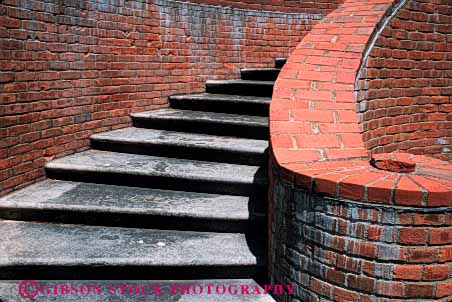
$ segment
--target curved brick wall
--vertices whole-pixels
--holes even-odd
[[[186,0],[186,2],[191,2],[205,4],[217,5],[237,8],[261,10],[275,11],[282,11],[294,13],[303,13],[326,14],[337,8],[345,0],[319,0],[315,1],[309,0],[258,0],[260,1],[252,0],[242,0],[238,1],[230,0]]]
[[[240,67],[273,66],[273,58],[287,56],[291,48],[297,44],[321,15],[250,10],[196,4],[170,0],[138,1],[112,2],[69,1],[64,2],[2,0],[0,6],[0,195],[43,177],[43,163],[52,157],[65,155],[88,148],[88,138],[92,133],[129,125],[128,114],[132,111],[150,110],[167,106],[167,96],[174,94],[203,91],[205,79],[237,78]]]
[[[429,154],[445,160],[452,161],[452,5],[450,1],[409,1],[391,21],[377,40],[362,71],[359,83],[359,96],[362,128],[367,149],[375,153],[391,152],[397,150],[417,154]]]
[[[399,152],[371,154],[364,143],[359,117],[356,86],[360,68],[366,53],[372,50],[372,42],[379,37],[379,28],[384,27],[405,3],[391,0],[348,0],[319,23],[294,50],[276,83],[270,111],[270,126],[272,153],[269,217],[270,227],[270,276],[273,283],[293,283],[298,285],[293,295],[285,297],[284,301],[367,301],[371,302],[408,301],[452,301],[452,164],[427,156]]]

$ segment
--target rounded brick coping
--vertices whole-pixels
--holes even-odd
[[[392,0],[346,0],[344,4],[317,24],[292,53],[276,81],[270,111],[270,139],[274,161],[278,164],[282,178],[293,183],[299,188],[335,197],[361,201],[422,207],[435,207],[452,205],[452,164],[425,156],[400,153],[370,155],[364,144],[356,108],[355,83],[367,45],[373,36],[375,29],[382,19],[391,9],[396,1]]]
[[[451,175],[452,165],[431,157],[414,155],[405,153],[393,153],[375,155],[376,160],[389,160],[401,162],[410,162],[415,164],[415,171],[408,173],[401,173],[383,170],[373,167],[368,160],[321,161],[306,163],[298,163],[280,164],[282,177],[293,182],[298,188],[313,191],[335,197],[362,201],[405,206],[426,207],[450,206],[452,202],[452,179]]]

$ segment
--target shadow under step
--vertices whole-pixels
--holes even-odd
[[[261,116],[269,116],[269,106],[271,101],[271,97],[245,96],[241,95],[223,94],[199,93],[201,94],[176,95],[168,97],[171,108],[203,111],[218,112],[237,114]]]
[[[256,197],[234,196],[141,188],[54,180],[46,180],[0,198],[0,218],[11,220],[40,221],[62,223],[162,229],[202,231],[252,233],[264,237],[266,204],[264,195],[260,199]]]
[[[257,139],[268,139],[268,117],[242,115],[222,113],[198,111],[171,109],[162,109],[157,110],[130,114],[133,121],[134,127],[147,128],[186,132],[238,137]]]
[[[258,96],[271,97],[273,92],[274,81],[261,81],[239,80],[207,80],[206,83],[206,93],[223,94],[243,95],[252,96]]]
[[[121,129],[102,133],[91,136],[91,146],[95,149],[108,151],[180,158],[229,163],[233,163],[251,165],[264,165],[266,161],[266,151],[268,147],[268,141],[221,136],[160,130],[130,127],[130,128]]]
[[[68,156],[48,162],[45,166],[47,177],[64,180],[111,184],[185,191],[248,196],[259,193],[267,189],[268,180],[266,169],[256,166],[241,165],[171,158],[93,150],[90,150]]]
[[[176,279],[175,277],[182,279],[229,278],[256,278],[264,272],[264,249],[262,245],[239,233],[224,233],[192,232],[92,226],[28,222],[5,220],[0,220],[0,232],[2,236],[0,247],[0,254],[5,256],[0,258],[0,278],[16,279],[79,279],[90,280],[98,278],[134,278]]]

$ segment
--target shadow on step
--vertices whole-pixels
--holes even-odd
[[[251,278],[262,281],[262,277],[265,273],[265,267],[252,265],[246,266],[245,265],[220,267],[216,266],[179,266],[171,267],[167,266],[163,267],[155,266],[134,266],[130,265],[124,266],[92,266],[51,266],[30,265],[24,266],[17,265],[4,268],[0,271],[0,279],[9,279],[26,280],[44,279],[55,280],[59,279],[76,280],[90,280],[94,279],[113,280],[138,279],[153,280],[189,280],[212,279],[244,279]]]

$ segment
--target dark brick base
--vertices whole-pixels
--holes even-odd
[[[452,294],[452,208],[416,208],[382,205],[330,198],[295,189],[280,179],[273,177],[270,205],[270,267],[271,283],[292,283],[297,285],[293,296],[286,296],[284,301],[370,301],[374,302],[395,301],[416,298],[420,301],[450,301]]]

